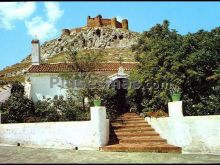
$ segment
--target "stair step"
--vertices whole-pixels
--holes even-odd
[[[112,121],[112,122],[125,121],[144,121],[144,119],[142,118],[118,118]]]
[[[149,126],[150,128],[150,125],[146,122],[144,123],[135,123],[137,124],[131,123],[111,123],[111,126],[115,127],[126,126],[130,126],[133,127],[131,126],[136,127],[138,126],[138,127],[142,126],[145,127]]]
[[[153,137],[155,136],[151,136],[151,138],[145,138],[147,137],[143,138],[139,137],[141,138],[127,138],[119,139],[118,142],[121,143],[139,143],[143,144],[141,143],[154,142],[167,142],[167,140],[165,139],[163,139],[157,136]]]
[[[145,119],[143,118],[119,118],[115,119],[112,121],[111,122],[119,121],[123,120],[124,121],[145,121]]]
[[[115,132],[115,135],[118,136],[130,136],[134,137],[139,136],[157,136],[158,135],[159,137],[159,134],[154,131],[148,131],[144,132]],[[115,136],[113,134],[110,135]]]
[[[139,129],[127,128],[123,129],[122,128],[120,129],[116,129],[110,131],[112,132],[141,132],[150,131],[154,131],[154,129],[150,127],[144,128],[146,127],[140,127]]]
[[[139,125],[141,126],[135,125],[114,125],[116,126],[111,126],[111,128],[115,130],[122,129],[127,129],[131,128],[134,129],[138,129],[151,128],[151,126],[149,125]]]
[[[136,138],[128,137],[124,137],[120,139],[117,139],[117,137],[113,138],[112,137],[109,141],[109,143],[115,144],[116,143],[124,144],[124,143],[128,144],[127,143],[131,144],[135,143],[136,145],[136,143],[140,144],[152,142],[163,142],[167,143],[167,140],[165,139],[160,138],[162,137],[156,136],[148,136],[146,137],[134,137]]]
[[[159,136],[159,134],[157,133],[148,133],[146,134],[142,135],[144,134],[141,135],[137,134],[139,135],[132,134],[128,134],[114,135],[110,135],[110,138],[114,138],[121,139],[129,137],[129,138],[133,137],[134,138],[138,137],[143,138],[147,136]]]
[[[115,144],[117,145],[112,145],[101,147],[100,148],[101,151],[109,151],[126,152],[154,152],[165,153],[169,152],[176,153],[181,153],[181,148],[179,147],[177,147],[167,144],[155,146],[151,146],[145,145],[145,146],[138,144],[140,145],[134,144],[136,145],[131,144],[133,145],[127,145]]]
[[[113,126],[111,125],[112,130],[116,130],[129,129],[134,129],[139,130],[152,128],[150,124],[145,124],[143,125],[115,125]]]
[[[114,122],[127,121],[144,121],[144,119],[140,118],[134,118],[136,119],[131,118],[127,119],[121,118],[120,119],[116,119],[110,122]]]
[[[149,124],[143,120],[139,121],[115,121],[110,124],[136,124],[134,125],[139,124]]]
[[[146,146],[155,146],[162,145],[166,145],[167,143],[163,141],[159,141],[157,142],[142,142],[141,145]],[[131,145],[139,145],[141,144],[137,142],[135,143],[121,143],[119,142],[120,145],[126,145],[124,146]]]

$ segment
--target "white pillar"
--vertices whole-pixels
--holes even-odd
[[[32,42],[32,65],[40,65],[41,60],[40,55],[40,44],[39,40],[32,40],[31,44]]]
[[[106,118],[106,108],[102,106],[98,106],[96,107],[90,107],[91,114],[92,132],[94,140],[93,146],[95,147],[99,147],[103,146],[107,144],[109,139],[109,122]]]
[[[173,145],[175,145],[181,147],[188,145],[191,143],[192,139],[190,133],[190,128],[188,124],[184,121],[182,109],[182,101],[174,101],[168,103],[169,118],[168,122],[169,134],[173,136],[169,136],[169,143]]]
[[[31,83],[28,81],[27,80],[24,84],[25,94],[26,97],[30,99],[31,97]]]
[[[175,102],[170,102],[168,103],[168,107],[169,117],[174,118],[178,118],[176,119],[181,118],[183,117],[182,106],[182,101],[173,101]]]

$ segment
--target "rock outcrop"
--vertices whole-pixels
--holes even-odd
[[[100,28],[89,28],[86,30],[80,32],[72,33],[65,33],[58,38],[44,43],[41,46],[41,58],[44,59],[51,57],[62,52],[70,50],[74,50],[78,51],[84,49],[93,49],[120,48],[130,48],[131,46],[132,45],[136,43],[140,33],[132,32],[128,30],[113,28],[104,28],[98,27]]]

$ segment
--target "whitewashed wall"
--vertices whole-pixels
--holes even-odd
[[[0,143],[4,144],[17,145],[18,142],[22,146],[30,147],[53,148],[68,148],[75,149],[76,146],[80,150],[97,150],[101,146],[107,145],[109,138],[109,120],[105,118],[102,114],[96,114],[98,111],[95,112],[92,112],[95,117],[91,117],[91,121],[64,122],[53,122],[31,123],[7,124],[0,124]],[[105,114],[107,112],[102,109],[98,110],[103,110]]]
[[[0,88],[0,103],[4,102],[5,101],[10,97],[11,93],[11,86],[5,86],[2,88]]]
[[[220,120],[220,115],[212,115],[208,116],[192,116],[180,118],[177,119],[168,117],[162,118],[152,118],[146,117],[145,119],[163,138],[167,139],[168,143],[171,144],[178,146],[183,148],[182,149],[183,153],[197,153],[212,154],[216,154],[220,155],[220,126],[219,128]]]
[[[51,85],[52,80],[54,83],[55,81],[56,80],[51,78],[55,77],[59,77],[58,76],[57,74],[29,74],[28,77],[30,77],[31,89],[31,93],[30,95],[33,101],[35,102],[43,99],[43,96],[47,98],[52,98],[56,95],[63,95],[65,98],[66,94],[66,89],[62,88],[61,89],[62,82],[61,78],[59,78],[59,82],[60,83]]]

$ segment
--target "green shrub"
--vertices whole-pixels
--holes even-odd
[[[90,102],[89,104],[90,106],[94,106],[93,99],[94,101],[95,95],[97,95],[101,98],[102,102],[101,105],[106,107],[107,118],[109,118],[111,120],[117,117],[118,115],[117,108],[117,104],[116,91],[114,89],[110,89],[106,88],[102,87],[104,88],[97,88],[91,89],[87,88],[79,90],[78,95],[79,96],[80,96],[82,100],[87,97],[88,98]]]
[[[37,116],[42,118],[42,121],[74,121],[85,120],[89,120],[89,116],[90,114],[88,110],[83,110],[83,108],[76,102],[79,102],[75,99],[69,98],[66,100],[61,96],[56,96],[52,99],[44,99],[43,101],[39,101],[35,104],[36,110],[36,114]]]
[[[16,82],[12,84],[11,92],[12,94],[15,93],[19,93],[24,94],[24,87],[20,82]]]
[[[144,112],[151,111],[156,111],[160,109],[167,111],[168,107],[167,105],[170,100],[171,102],[170,93],[170,86],[173,85],[179,86],[181,90],[181,100],[183,100],[183,109],[184,115],[211,115],[218,111],[220,106],[219,97],[219,92],[215,92],[212,88],[220,85],[219,81],[220,55],[220,26],[208,32],[200,29],[197,33],[190,33],[186,35],[179,35],[176,30],[169,30],[169,21],[164,21],[163,24],[157,24],[149,30],[144,32],[139,39],[136,45],[131,48],[137,52],[136,59],[139,63],[138,68],[130,76],[136,78],[133,80],[140,80],[142,86],[146,88],[143,89],[143,99],[142,103]],[[160,87],[158,88],[153,85],[148,86],[149,83],[157,84]],[[169,87],[164,87],[163,84],[169,84]]]
[[[101,96],[103,104],[102,105],[106,107],[107,118],[111,120],[115,119],[118,115],[117,108],[117,104],[116,91],[112,89],[106,89],[101,92]]]
[[[16,92],[12,94],[11,95],[8,100],[5,101],[1,106],[1,110],[4,116],[4,120],[3,122],[11,123],[24,122],[29,117],[33,116],[35,112],[35,110],[34,103],[23,95],[23,94],[19,92],[17,94]]]

